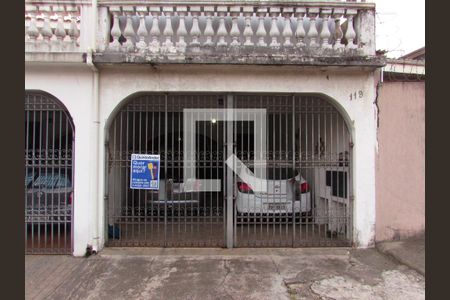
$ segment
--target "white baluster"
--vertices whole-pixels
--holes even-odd
[[[68,7],[67,6],[66,11],[67,15],[64,18],[64,28],[66,35],[66,37],[64,41],[64,50],[65,48],[67,52],[73,52],[74,50],[74,48],[72,46],[72,42],[70,38],[71,21],[72,23],[70,12],[68,9],[70,8]]]
[[[265,38],[267,34],[266,31],[264,24],[264,19],[267,13],[267,8],[262,8],[262,7],[257,9],[257,14],[259,18],[259,23],[256,34],[258,38],[258,41],[257,46],[262,47],[268,46],[267,45],[265,41]]]
[[[172,40],[174,33],[172,25],[172,17],[174,9],[170,6],[171,7],[163,7],[163,11],[165,16],[166,21],[165,28],[163,32],[164,37],[165,35],[164,50],[171,53],[177,52],[176,51],[176,50],[172,41]]]
[[[243,13],[245,18],[245,28],[243,34],[245,38],[244,46],[252,46],[255,44],[252,42],[252,38],[254,34],[251,25],[251,18],[253,14],[253,7],[249,6],[245,6],[243,9]]]
[[[335,33],[334,35],[335,39],[333,47],[333,49],[337,49],[335,50],[341,49],[345,47],[344,44],[342,44],[341,40],[343,36],[342,27],[341,29],[340,19],[344,13],[344,10],[342,9],[335,9],[334,12],[333,16],[335,23]]]
[[[37,9],[36,6],[28,5],[26,5],[26,10],[30,16],[30,20],[29,25],[27,29],[27,34],[29,38],[29,42],[27,44],[27,50],[31,51],[35,51],[36,49],[36,41],[39,35],[39,31],[36,25],[36,13]]]
[[[136,48],[141,52],[146,50],[147,49],[147,45],[146,41],[145,41],[148,35],[148,31],[146,27],[145,21],[145,17],[148,13],[148,10],[146,6],[140,6],[136,7],[136,9],[137,14],[138,12],[140,23],[139,21],[139,26],[137,32],[139,39],[139,40],[136,44]]]
[[[177,6],[177,14],[179,17],[179,26],[177,31],[178,41],[176,44],[178,51],[183,52],[184,52],[187,45],[185,41],[185,37],[187,36],[187,31],[185,23],[185,17],[187,13],[187,7],[185,6]]]
[[[286,47],[292,47],[293,45],[291,39],[293,35],[292,29],[291,26],[291,21],[290,19],[293,13],[293,8],[288,7],[283,8],[284,26],[282,36],[283,34],[284,41],[283,46]]]
[[[160,40],[159,42],[160,33],[159,22],[160,8],[156,6],[150,6],[149,10],[152,16],[152,26],[150,32],[151,41],[149,46],[149,50],[153,53],[155,53],[159,52],[160,46]]]
[[[79,33],[80,31],[81,17],[79,16],[77,16],[76,21],[78,32]],[[80,42],[80,34],[78,34],[77,43],[79,46]]]
[[[56,40],[55,47],[55,51],[62,51],[64,50],[63,45],[63,41],[66,35],[66,33],[64,27],[64,21],[63,19],[65,11],[63,6],[53,6],[53,10],[57,15],[57,23],[55,31]]]
[[[322,29],[320,34],[321,42],[321,47],[327,49],[333,48],[330,42],[330,38],[331,34],[329,30],[328,23],[330,13],[331,15],[331,10],[327,9],[323,9],[321,13],[322,19]]]
[[[40,5],[39,10],[43,15],[44,17],[44,21],[43,26],[41,30],[41,34],[43,38],[43,42],[41,46],[41,51],[46,52],[51,51],[51,39],[53,35],[50,24],[50,20],[49,16],[50,10],[50,6],[41,6]]]
[[[126,42],[122,45],[125,51],[129,52],[133,52],[135,48],[134,44],[135,32],[132,25],[132,16],[134,13],[134,7],[132,6],[123,6],[123,11],[126,17],[126,25],[123,34],[126,40]]]
[[[25,33],[24,31],[25,39],[25,44],[29,41],[29,37],[27,33],[28,31],[30,20],[31,18],[26,10],[25,11]]]
[[[269,8],[271,19],[272,17],[271,24],[271,30],[270,28],[269,34],[272,40],[269,46],[275,48],[280,46],[280,44],[278,41],[278,37],[280,36],[280,32],[277,25],[277,19],[280,14],[280,8],[278,7],[271,7]]]
[[[192,21],[192,27],[190,31],[191,40],[190,45],[193,46],[200,46],[199,37],[201,33],[198,23],[198,18],[200,14],[200,7],[198,6],[191,6],[190,8],[190,12],[192,16],[193,20]]]
[[[214,7],[212,6],[205,6],[204,9],[204,13],[206,17],[206,26],[204,32],[205,37],[206,35],[206,41],[205,39],[204,45],[209,46],[213,46],[213,41],[212,39],[214,35],[214,30],[212,26],[212,18],[214,15]]]
[[[230,7],[230,14],[232,18],[232,27],[230,31],[230,35],[232,38],[232,42],[231,40],[230,46],[239,46],[240,44],[239,39],[240,35],[240,31],[238,27],[238,18],[240,14],[240,6],[232,6],[234,7]]]
[[[68,51],[74,51],[78,48],[77,41],[79,35],[79,31],[77,27],[76,18],[77,13],[78,15],[78,9],[76,6],[72,6],[68,5],[67,7],[66,5],[66,12],[68,13],[68,17],[70,17],[66,20],[67,24],[66,28],[66,33],[69,37],[69,41],[66,46],[66,49],[68,49]]]
[[[217,6],[217,11],[219,18],[219,25],[217,33],[218,39],[217,46],[227,46],[227,42],[225,41],[225,37],[226,37],[228,33],[225,26],[225,19],[224,19],[227,14],[227,7],[225,6],[219,6],[218,8]]]
[[[119,15],[120,15],[122,11],[120,6],[111,6],[109,9],[110,11],[113,15],[113,25],[111,29],[111,35],[114,41],[110,42],[110,43],[108,48],[113,51],[119,51],[121,45],[119,41],[119,39],[122,33],[121,33],[119,21]],[[76,18],[74,15],[72,18],[72,26],[71,30],[73,30],[73,31],[77,29],[76,22]],[[73,38],[74,38],[74,34],[72,34],[71,37],[72,41],[74,41]]]
[[[296,46],[299,47],[303,47],[305,46],[304,39],[306,35],[305,29],[304,28],[303,19],[305,15],[306,11],[306,9],[304,8],[296,8],[297,25],[296,32],[297,43]]]
[[[50,26],[52,34],[52,36],[50,40],[50,51],[52,52],[56,52],[60,51],[58,45],[56,35],[56,30],[58,19],[56,14],[52,11],[52,12],[50,15]]]
[[[43,14],[39,11],[39,7],[37,7],[36,20],[36,26],[39,32],[39,36],[37,42],[39,44],[41,44],[43,41],[42,31],[44,22],[44,18]],[[344,28],[343,29],[345,32]]]
[[[317,47],[318,45],[317,40],[318,36],[318,32],[316,26],[316,18],[319,12],[319,9],[317,8],[309,8],[308,11],[308,16],[310,19],[310,27],[308,31],[307,36],[310,40],[310,47]]]
[[[349,49],[357,49],[357,45],[353,43],[356,36],[356,34],[354,28],[353,21],[353,17],[356,15],[357,11],[353,9],[347,9],[346,15],[347,19],[347,29],[345,35],[347,42],[346,48]]]
[[[81,21],[81,20],[78,16],[80,15],[74,15],[72,18],[73,36],[71,34],[71,40],[73,37],[74,41],[73,42],[76,47],[79,47],[80,45],[79,38],[80,40],[80,31],[79,24]]]

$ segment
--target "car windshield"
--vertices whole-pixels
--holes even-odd
[[[25,177],[25,187],[29,187],[30,186],[32,181],[33,181],[33,176],[34,178],[33,174],[27,174]]]
[[[266,170],[266,179],[269,180],[285,180],[293,178],[296,176],[295,173],[294,169],[290,167],[267,167]],[[254,174],[254,168],[252,167],[250,169]]]
[[[295,173],[293,169],[291,168],[279,168],[275,167],[273,168],[268,168],[266,171],[266,175],[268,180],[284,180],[288,179],[293,178],[295,177]]]
[[[43,174],[39,175],[33,183],[32,186],[34,188],[42,188],[46,189],[71,187],[71,182],[69,178],[65,177],[65,175],[63,174],[52,174],[46,173],[48,174]]]

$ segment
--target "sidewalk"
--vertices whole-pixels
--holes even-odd
[[[415,270],[424,276],[425,276],[425,238],[424,236],[418,237],[400,241],[393,241],[377,243],[376,247],[380,252],[385,254],[395,259],[399,262]]]
[[[86,258],[78,258],[67,256],[25,256],[25,272],[26,276],[25,289],[26,299],[193,299],[205,300],[210,299],[284,299],[288,300],[301,299],[365,299],[420,300],[425,299],[425,278],[413,270],[380,253],[376,249],[322,248],[294,249],[290,248],[270,249],[235,249],[205,248],[201,249],[185,248],[170,249],[166,248],[107,248],[96,255]]]

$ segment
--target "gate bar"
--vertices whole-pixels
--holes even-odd
[[[226,242],[227,248],[233,248],[233,194],[233,172],[228,167],[226,172],[227,176],[226,186],[227,192],[227,220],[226,224],[227,228]],[[226,159],[233,154],[233,122],[231,122],[233,119],[233,95],[229,94],[227,96],[227,120],[226,124],[227,128],[227,150]]]
[[[296,166],[296,156],[295,152],[296,150],[295,146],[296,146],[295,142],[296,122],[295,123],[296,116],[295,95],[292,95],[292,148],[293,146],[292,153],[292,161],[294,173],[295,177],[297,173]],[[295,217],[296,219],[295,212],[295,204],[296,196],[295,187],[293,187],[292,191],[293,195],[292,208],[292,247],[294,247],[295,243],[296,228]],[[301,199],[300,201],[300,208],[301,206]],[[301,211],[300,213],[300,218],[301,216]],[[300,138],[300,133],[299,136]],[[301,223],[301,218],[300,221]]]

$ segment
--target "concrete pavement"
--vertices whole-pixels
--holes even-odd
[[[411,238],[407,239],[398,241],[392,241],[377,243],[376,248],[381,252],[393,258],[399,262],[406,265],[415,270],[424,276],[425,276],[425,236],[418,236]]]
[[[96,255],[86,258],[76,258],[68,256],[26,256],[26,299],[221,299],[425,299],[425,278],[413,270],[381,254],[375,249],[360,250],[341,248],[313,249],[220,249],[108,248]]]

